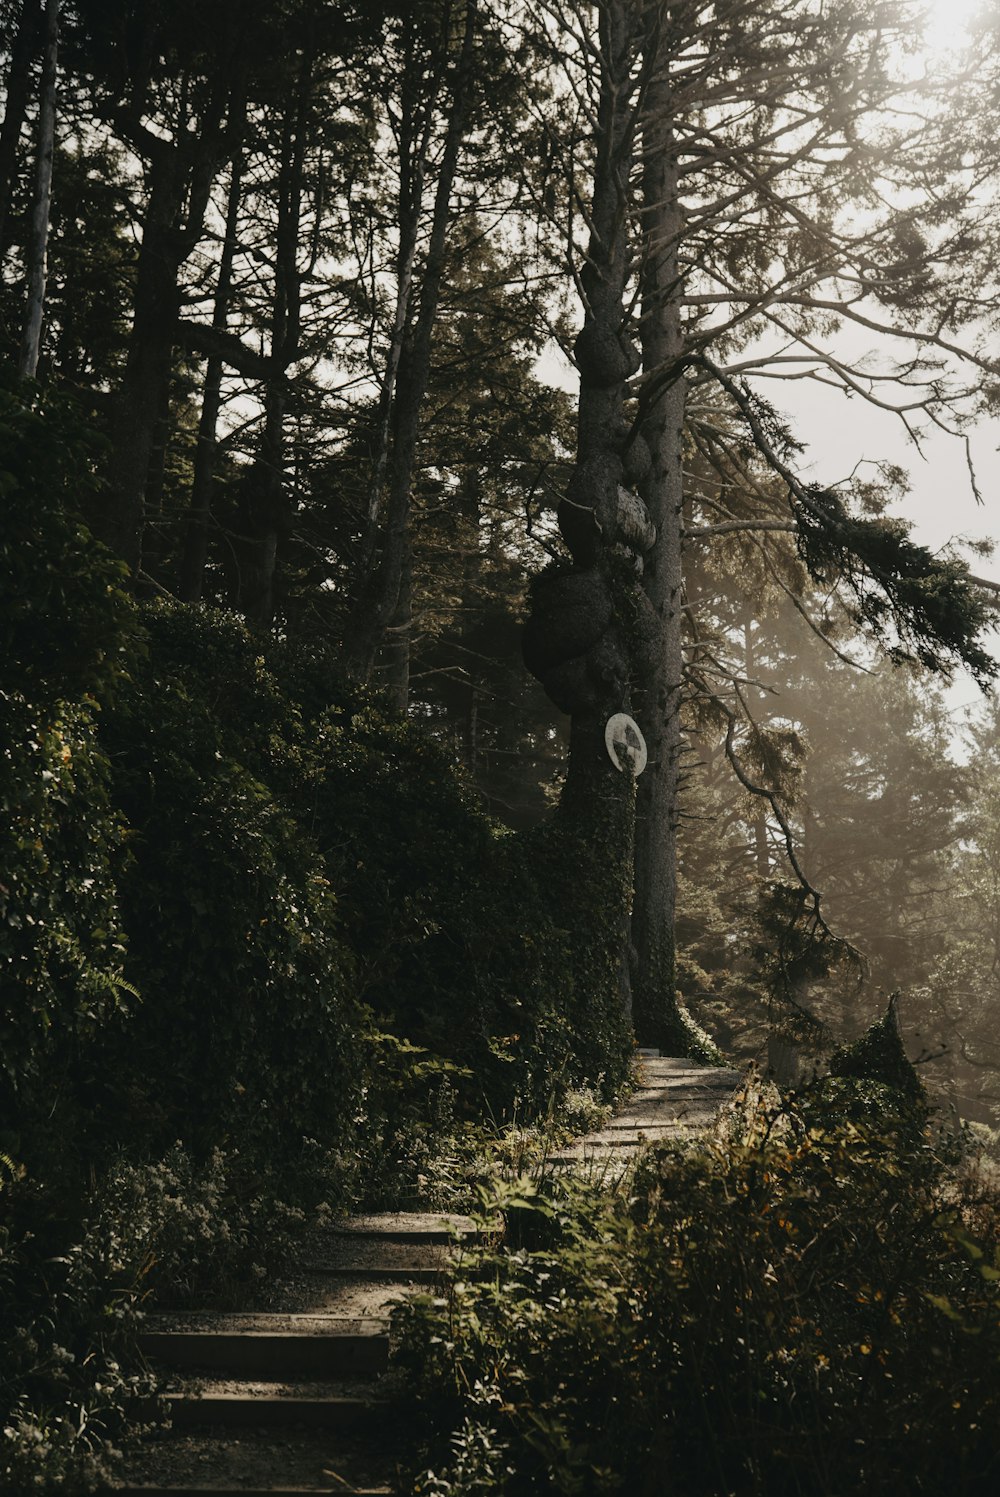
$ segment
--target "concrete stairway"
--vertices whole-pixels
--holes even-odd
[[[388,1313],[392,1302],[410,1289],[431,1283],[440,1275],[457,1242],[474,1231],[467,1217],[396,1214],[358,1217],[316,1236],[284,1293],[289,1305],[282,1310],[243,1314],[175,1314],[151,1318],[141,1340],[142,1351],[166,1380],[170,1428],[156,1431],[128,1455],[121,1492],[149,1497],[198,1497],[233,1491],[256,1497],[315,1497],[321,1493],[388,1493],[390,1460],[378,1438],[378,1379],[388,1359]]]

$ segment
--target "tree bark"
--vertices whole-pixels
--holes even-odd
[[[482,473],[474,462],[467,468],[457,496],[466,532],[463,549],[459,642],[462,652],[459,661],[465,674],[464,707],[462,722],[461,754],[471,779],[476,782],[479,754],[479,717],[481,690],[481,673],[478,654],[475,647],[479,642],[479,627],[483,588],[483,553],[481,541],[482,503]]]
[[[755,870],[759,877],[766,879],[770,874],[770,859],[766,818],[762,804],[758,799],[756,803],[752,826],[754,849]],[[744,621],[744,673],[748,682],[753,682],[756,677],[756,663],[753,644],[752,620],[748,614]],[[752,686],[748,688],[748,692],[753,690]]]
[[[360,552],[359,574],[366,578],[372,567],[377,553],[388,463],[392,442],[392,425],[397,376],[412,313],[415,265],[421,225],[428,149],[430,142],[429,119],[419,129],[413,86],[404,80],[400,99],[398,156],[400,164],[398,200],[398,244],[396,256],[396,294],[392,327],[379,394],[375,439]]]
[[[682,740],[680,712],[683,669],[683,600],[682,531],[684,487],[682,461],[686,395],[678,249],[682,232],[677,158],[671,125],[671,91],[660,4],[647,7],[643,44],[648,77],[642,123],[642,179],[641,340],[643,376],[640,401],[644,470],[638,486],[656,530],[656,542],[646,559],[642,585],[649,604],[654,633],[642,667],[639,720],[647,742],[648,766],[638,785],[634,894],[632,919],[634,1020],[639,1043],[674,1053],[689,1053],[693,1041],[677,1002],[675,942],[678,800]]]
[[[397,604],[390,623],[384,654],[387,701],[391,712],[405,718],[409,704],[412,639],[413,585],[413,554],[412,539],[408,531],[405,539]]]
[[[3,124],[0,128],[0,262],[4,259],[10,246],[10,208],[17,171],[18,151],[30,93],[32,64],[39,41],[41,15],[36,0],[23,0],[12,48],[7,80]]]
[[[27,306],[23,329],[18,371],[22,378],[35,378],[39,357],[47,274],[47,255],[51,205],[51,193],[55,140],[56,93],[59,32],[59,0],[46,0],[45,17],[45,44],[40,93],[36,183],[27,253]]]
[[[178,152],[165,142],[152,158],[150,193],[145,216],[137,273],[132,327],[125,371],[118,400],[112,453],[109,468],[110,508],[103,537],[136,576],[141,566],[145,494],[157,418],[162,404],[162,392],[169,384],[175,328],[179,309],[178,273],[181,260],[176,248],[177,223],[183,207],[186,180]]]

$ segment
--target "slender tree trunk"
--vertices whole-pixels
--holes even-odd
[[[50,221],[51,193],[55,140],[56,94],[59,30],[59,0],[46,0],[45,17],[45,45],[40,96],[36,184],[27,254],[27,306],[19,362],[19,373],[22,377],[35,378],[39,357],[47,273],[47,252]]]
[[[156,590],[154,582],[164,552],[166,539],[164,531],[164,495],[166,479],[166,461],[171,432],[171,386],[169,380],[161,389],[161,406],[154,430],[151,446],[145,501],[146,520],[143,550],[143,569],[146,576],[138,591],[140,595],[151,594]]]
[[[6,87],[4,119],[0,133],[0,262],[4,259],[10,246],[10,208],[17,172],[18,151],[30,94],[32,65],[40,35],[40,15],[37,0],[23,0],[12,47]]]
[[[399,211],[399,242],[396,259],[396,300],[385,369],[380,387],[376,431],[364,529],[360,551],[360,575],[365,578],[373,567],[378,546],[387,470],[392,441],[392,426],[398,373],[412,310],[415,260],[420,235],[428,137],[426,128],[418,144],[413,142],[414,117],[404,98],[401,114],[399,155],[401,163],[406,162],[411,152],[415,155],[412,168],[400,172]]]
[[[761,802],[757,799],[752,826],[755,868],[758,876],[766,879],[770,873],[770,858],[768,842],[766,817]],[[744,673],[748,682],[752,682],[756,675],[756,666],[753,643],[752,620],[748,616],[744,621]],[[753,692],[753,688],[748,685],[747,692]]]
[[[408,533],[405,539],[397,605],[391,620],[384,652],[387,700],[391,711],[402,718],[408,712],[412,642],[413,560],[412,538]]]
[[[466,674],[465,703],[462,738],[462,755],[471,777],[475,780],[478,768],[479,734],[480,675],[475,645],[477,641],[482,595],[483,554],[481,542],[482,498],[482,476],[478,468],[470,465],[457,497],[467,534],[465,538],[462,571],[460,642],[464,652],[459,661]]]
[[[180,304],[179,272],[200,237],[214,177],[221,163],[223,94],[213,97],[198,137],[186,133],[176,142],[156,138],[133,121],[126,122],[136,148],[149,154],[150,191],[144,220],[127,361],[117,405],[112,456],[108,473],[110,506],[101,535],[137,576],[141,570],[145,496],[156,426],[164,392],[169,386]]]
[[[240,606],[251,624],[268,629],[274,620],[279,547],[292,528],[292,506],[285,475],[285,425],[288,403],[288,368],[298,355],[300,340],[301,292],[298,262],[305,158],[312,91],[311,57],[306,56],[299,74],[297,97],[290,101],[282,132],[275,253],[275,274],[270,343],[270,372],[264,389],[265,418],[261,446],[247,487],[249,502],[243,522],[248,543],[241,584]]]
[[[474,46],[478,28],[477,0],[466,0],[462,48],[456,67],[456,83],[437,182],[429,243],[416,316],[401,347],[391,414],[387,493],[381,552],[362,578],[349,616],[344,645],[345,662],[350,673],[360,682],[369,682],[388,625],[396,609],[409,534],[411,495],[421,417],[431,366],[431,345],[443,277],[454,186],[470,103]]]
[[[145,494],[156,426],[164,388],[169,385],[176,324],[179,310],[177,228],[185,197],[186,180],[178,152],[165,142],[151,162],[151,182],[138,265],[132,328],[125,371],[118,404],[109,474],[111,508],[103,536],[136,576],[141,568]]]
[[[180,596],[184,602],[199,602],[203,592],[217,454],[217,428],[221,403],[224,360],[214,353],[207,360],[198,433],[190,506],[187,517],[180,573]],[[226,225],[213,306],[213,330],[224,333],[227,329],[241,204],[244,155],[240,148],[233,160],[227,203]]]

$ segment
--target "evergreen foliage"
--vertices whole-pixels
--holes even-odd
[[[898,995],[893,995],[882,1018],[875,1021],[858,1040],[851,1045],[836,1050],[830,1060],[830,1076],[878,1083],[899,1092],[914,1106],[924,1099],[924,1090],[903,1047],[898,1018]]]
[[[798,546],[815,582],[840,582],[854,599],[857,621],[866,625],[895,661],[916,660],[929,671],[944,672],[961,662],[980,683],[989,683],[997,673],[997,663],[980,642],[992,616],[993,603],[968,579],[968,566],[956,558],[942,557],[909,539],[909,525],[904,521],[851,515],[842,499],[832,491],[805,490],[795,507]]]

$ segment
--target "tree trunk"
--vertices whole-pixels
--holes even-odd
[[[176,249],[177,224],[184,204],[186,181],[178,152],[164,141],[162,150],[155,151],[151,165],[151,182],[138,265],[131,336],[123,382],[118,399],[113,448],[109,465],[110,510],[103,537],[136,576],[141,567],[145,493],[156,426],[165,388],[169,387],[176,322],[179,310],[178,271],[181,262]]]
[[[759,877],[766,879],[770,874],[770,860],[766,818],[761,801],[757,800],[752,824],[755,870]],[[748,683],[754,682],[756,675],[756,664],[753,645],[752,620],[749,616],[744,620],[744,673]],[[749,684],[746,691],[759,696]]]
[[[409,704],[410,674],[412,638],[413,558],[412,540],[408,532],[405,541],[397,605],[391,620],[384,652],[386,693],[390,711],[401,717],[405,717]]]
[[[291,530],[293,511],[285,475],[285,425],[288,403],[288,368],[298,356],[300,343],[301,283],[298,262],[306,146],[309,133],[313,84],[311,56],[306,55],[299,73],[296,96],[289,102],[282,129],[278,183],[278,206],[275,247],[275,274],[270,336],[269,372],[264,390],[265,420],[260,450],[247,486],[248,503],[242,516],[246,550],[243,565],[239,603],[248,621],[260,628],[269,628],[274,620],[279,547]]]
[[[389,426],[388,485],[381,551],[361,578],[345,632],[344,657],[348,672],[362,684],[369,681],[388,626],[397,607],[402,572],[409,539],[411,492],[421,417],[431,366],[431,345],[443,277],[454,183],[469,110],[474,46],[478,27],[477,0],[467,0],[461,51],[456,67],[456,82],[437,183],[429,241],[416,318],[402,342]]]
[[[479,713],[481,690],[481,674],[476,644],[481,642],[479,635],[483,588],[483,553],[481,541],[482,501],[482,474],[477,466],[470,464],[460,488],[457,499],[466,533],[463,542],[461,605],[459,640],[461,651],[459,663],[465,675],[464,702],[461,747],[462,758],[474,783],[477,775],[479,751]]]
[[[138,589],[140,596],[152,595],[156,590],[155,578],[166,546],[164,502],[166,475],[166,462],[171,436],[171,386],[168,380],[161,392],[161,407],[153,433],[144,506],[146,518],[143,551],[143,565],[144,577]]]
[[[10,65],[7,76],[3,124],[0,130],[0,263],[5,257],[10,245],[10,208],[17,172],[18,150],[30,93],[32,64],[38,44],[40,32],[40,14],[36,0],[22,0],[17,28],[12,47]]]
[[[637,483],[656,531],[656,542],[646,559],[642,583],[649,606],[651,635],[642,661],[640,719],[648,750],[648,769],[639,781],[632,923],[634,1020],[639,1043],[673,1054],[691,1054],[705,1048],[692,1029],[677,994],[675,944],[678,801],[682,745],[680,712],[683,669],[683,606],[682,533],[684,488],[682,463],[686,394],[678,249],[683,229],[676,152],[671,125],[672,101],[661,5],[646,10],[643,45],[648,79],[642,126],[642,180],[641,339],[643,378],[640,399],[641,472]]]
[[[634,848],[632,775],[612,763],[604,741],[606,719],[628,705],[630,686],[645,627],[644,597],[637,580],[654,535],[643,504],[625,485],[633,475],[639,446],[629,442],[630,426],[624,412],[627,382],[639,362],[628,331],[625,303],[630,270],[627,193],[633,147],[634,115],[630,100],[634,39],[631,5],[625,0],[609,0],[600,8],[601,91],[588,253],[581,275],[585,311],[584,324],[575,346],[580,386],[576,464],[559,511],[560,529],[573,559],[573,569],[551,568],[536,579],[525,639],[525,660],[558,707],[572,715],[567,778],[559,808],[559,822],[573,830],[579,858],[605,857],[608,902],[619,911],[609,936],[618,950],[602,954],[616,966],[622,1005],[629,1007],[628,908]]]
[[[19,375],[25,378],[35,378],[39,356],[47,273],[47,252],[50,221],[51,193],[55,139],[56,92],[59,31],[59,0],[46,0],[45,17],[45,45],[40,94],[36,184],[27,254],[27,303],[19,362]]]
[[[180,573],[179,595],[184,602],[200,602],[203,591],[217,453],[217,430],[221,401],[224,360],[214,353],[207,360],[197,442],[190,505],[187,517]],[[242,149],[237,149],[232,166],[227,203],[226,225],[213,306],[213,330],[223,333],[227,330],[242,192],[244,157]]]
[[[399,240],[396,258],[396,295],[392,328],[379,395],[375,446],[373,451],[366,512],[360,550],[360,575],[365,578],[372,569],[377,552],[387,470],[392,441],[393,416],[398,373],[412,310],[415,261],[420,234],[429,132],[425,128],[418,143],[414,142],[415,112],[406,104],[405,93],[399,127],[400,134]],[[404,170],[412,152],[413,166]]]

